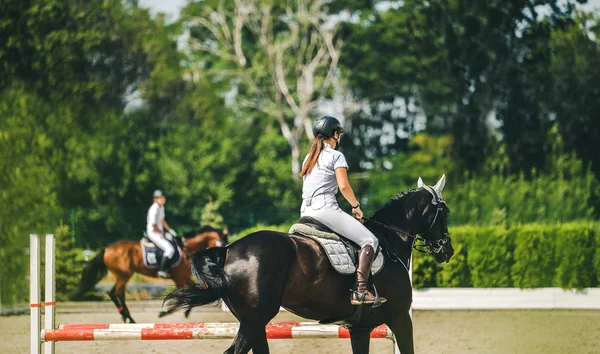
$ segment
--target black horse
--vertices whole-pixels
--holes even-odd
[[[414,353],[412,320],[408,313],[412,302],[412,290],[408,269],[413,247],[420,250],[427,249],[439,263],[446,263],[454,254],[447,228],[448,208],[441,195],[445,179],[444,176],[435,187],[424,186],[419,178],[419,188],[398,195],[365,221],[365,225],[379,238],[385,257],[385,267],[373,279],[377,292],[389,300],[378,307],[368,305],[354,306],[350,304],[350,290],[354,284],[354,276],[342,275],[334,270],[321,246],[311,238],[272,231],[261,231],[248,235],[226,247],[218,247],[195,253],[192,257],[193,272],[200,284],[171,292],[165,299],[170,305],[193,307],[210,303],[222,298],[240,323],[240,328],[232,344],[224,353],[247,353],[252,349],[254,354],[269,353],[265,325],[278,313],[280,306],[297,315],[327,323],[345,323],[349,328],[353,353],[369,353],[370,331],[382,324],[387,324],[394,334],[402,354]]]

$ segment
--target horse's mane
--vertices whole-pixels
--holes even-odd
[[[406,219],[410,218],[419,205],[425,201],[421,189],[410,189],[398,194],[375,212],[371,218],[383,222],[389,222],[398,218],[400,212],[404,212]]]
[[[219,233],[220,232],[216,229],[209,225],[205,225],[196,230],[194,230],[184,233],[184,238],[190,238],[194,237],[199,234],[209,232],[215,232]]]

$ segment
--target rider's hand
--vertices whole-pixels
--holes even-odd
[[[173,236],[176,237],[178,236],[176,232],[172,229],[171,228],[168,232]]]
[[[363,213],[360,207],[359,205],[359,207],[352,209],[352,213],[354,217],[358,220],[361,220],[363,217]]]

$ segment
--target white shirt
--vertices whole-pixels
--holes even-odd
[[[159,206],[155,201],[149,209],[147,215],[147,230],[154,230],[152,225],[156,225],[162,232],[163,228],[163,221],[165,217],[164,206]]]
[[[317,162],[309,174],[303,178],[303,189],[302,198],[305,199],[313,198],[319,195],[335,195],[338,191],[338,186],[335,171],[338,168],[344,168],[348,169],[348,165],[344,155],[340,152],[334,149],[329,145],[325,143],[324,148],[321,152]],[[303,165],[305,164],[308,158],[308,154],[304,160]]]

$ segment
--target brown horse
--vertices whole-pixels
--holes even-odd
[[[93,289],[96,284],[110,271],[116,279],[115,285],[108,293],[125,322],[136,323],[131,316],[125,301],[125,295],[126,285],[135,272],[150,277],[157,277],[158,268],[149,268],[145,265],[140,241],[119,241],[101,250],[86,266],[82,272],[82,278],[79,286],[70,294],[69,299],[73,301],[86,300],[85,294]],[[199,230],[186,233],[183,240],[177,236],[176,241],[181,251],[182,260],[175,266],[170,269],[170,275],[177,288],[194,285],[191,275],[189,255],[211,247],[225,245],[221,240],[222,236],[217,230],[209,226],[204,226]],[[159,318],[177,311],[178,306],[171,306],[165,311],[160,311]],[[190,310],[186,310],[185,317],[189,315]]]

